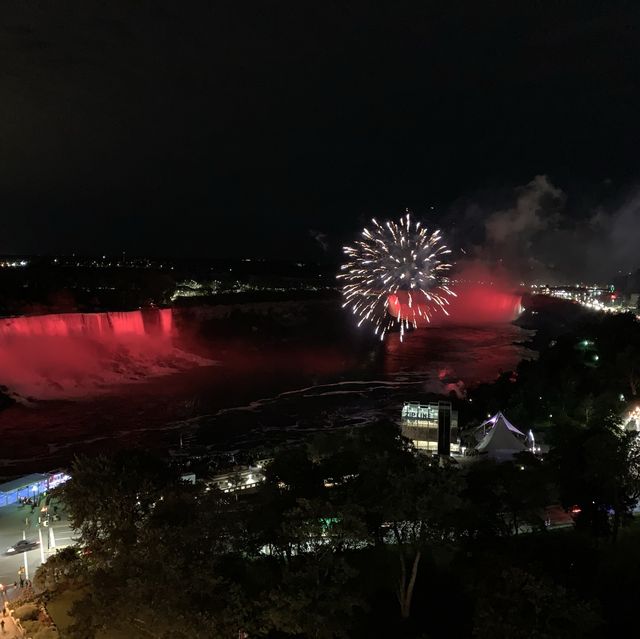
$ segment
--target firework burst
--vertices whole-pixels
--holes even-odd
[[[406,329],[430,322],[432,316],[439,311],[447,314],[448,297],[456,295],[448,286],[446,274],[452,265],[446,261],[446,257],[451,251],[443,245],[440,230],[430,232],[418,222],[413,222],[408,212],[396,223],[391,221],[381,224],[372,218],[372,229],[365,228],[362,233],[363,239],[343,249],[349,261],[342,265],[338,279],[343,281],[344,308],[349,308],[359,319],[358,326],[366,322],[373,325],[375,333],[382,341],[386,333],[394,324],[399,325],[402,340]]]

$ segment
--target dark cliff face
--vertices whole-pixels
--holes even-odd
[[[1,411],[10,406],[14,405],[16,403],[14,399],[8,395],[8,388],[4,385],[0,387],[0,411]]]
[[[522,304],[526,310],[515,322],[524,328],[539,329],[551,324],[555,324],[561,327],[566,326],[593,316],[594,312],[577,303],[546,295],[538,295],[524,294],[522,300]]]
[[[203,306],[187,308],[174,308],[174,318],[178,336],[187,343],[192,340],[200,342],[239,341],[245,346],[253,345],[257,346],[278,343],[302,343],[309,341],[334,345],[348,344],[350,348],[361,343],[365,347],[378,346],[380,342],[372,332],[358,327],[351,313],[342,308],[341,298],[335,297],[328,299],[315,299],[266,302],[252,302]]]
[[[570,331],[573,327],[589,318],[594,318],[594,312],[577,303],[545,295],[537,295],[525,294],[521,300],[525,310],[514,323],[523,328],[537,331],[530,346],[536,350],[547,345],[549,340]]]

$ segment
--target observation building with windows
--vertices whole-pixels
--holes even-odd
[[[452,402],[440,401],[425,404],[417,402],[405,402],[402,409],[401,418],[401,431],[403,435],[412,441],[416,449],[423,452],[443,455],[460,454],[460,443],[458,437],[458,412],[452,409]]]

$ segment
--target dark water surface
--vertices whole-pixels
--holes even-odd
[[[384,415],[398,417],[402,401],[424,399],[431,393],[463,392],[464,387],[495,379],[500,372],[511,369],[530,352],[518,345],[532,334],[512,324],[479,327],[452,327],[414,331],[401,343],[398,335],[390,335],[384,344],[332,345],[323,340],[263,345],[229,341],[207,344],[200,355],[215,359],[217,363],[138,383],[114,387],[110,393],[82,400],[41,402],[34,407],[16,405],[0,413],[0,475],[7,476],[66,465],[76,452],[94,452],[130,446],[163,447],[176,444],[181,435],[195,434],[198,441],[222,451],[278,441],[336,425],[359,423]]]

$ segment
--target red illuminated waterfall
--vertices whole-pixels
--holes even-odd
[[[41,398],[61,398],[87,395],[110,385],[140,380],[150,376],[172,372],[181,366],[179,360],[184,354],[178,355],[172,345],[173,321],[171,309],[152,309],[126,312],[74,313],[16,317],[0,319],[0,383],[19,396]]]
[[[438,310],[431,315],[430,322],[426,320],[426,311],[420,307],[420,301],[414,293],[410,303],[408,291],[400,291],[394,295],[390,295],[388,299],[389,304],[388,309],[390,314],[395,317],[406,318],[411,325],[416,323],[418,327],[452,325],[473,325],[506,322],[514,321],[521,311],[521,296],[508,290],[488,285],[468,283],[454,287],[457,297],[450,297],[446,308],[448,315]]]
[[[74,313],[27,316],[0,319],[0,339],[13,339],[21,337],[84,337],[101,340],[109,340],[135,336],[143,338],[152,335],[159,335],[169,338],[172,331],[172,309],[160,309],[159,310],[143,311],[92,313]]]

